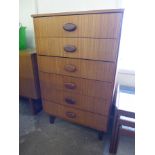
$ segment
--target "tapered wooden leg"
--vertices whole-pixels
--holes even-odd
[[[112,133],[112,137],[111,138],[109,152],[112,153],[116,153],[117,151],[118,144],[119,138],[119,123],[117,115],[114,122],[114,124]]]
[[[98,138],[99,140],[103,140],[104,132],[103,131],[99,131],[98,134]]]
[[[57,117],[50,115],[49,118],[50,123],[53,124],[54,124],[55,118]]]
[[[112,153],[116,153],[117,151],[119,141],[120,135],[120,131],[119,133],[120,126],[117,126],[116,134],[115,139],[113,144],[113,148]]]

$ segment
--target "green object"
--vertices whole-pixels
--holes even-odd
[[[21,50],[26,49],[26,27],[24,27],[21,25],[19,29],[19,49]]]

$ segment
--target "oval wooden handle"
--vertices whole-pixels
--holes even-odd
[[[76,84],[72,83],[64,83],[64,86],[68,89],[75,89],[76,88]]]
[[[64,50],[67,52],[75,52],[77,48],[73,45],[66,45],[65,47],[64,45]]]
[[[76,66],[69,64],[67,65],[65,65],[64,69],[69,72],[75,72],[76,70]]]
[[[76,118],[76,114],[72,112],[66,112],[66,116],[70,118]]]
[[[71,23],[66,23],[63,27],[64,30],[70,32],[74,31],[75,29],[76,31],[77,26],[75,24]]]
[[[65,98],[65,102],[68,104],[75,104],[76,102],[74,99],[70,98]]]

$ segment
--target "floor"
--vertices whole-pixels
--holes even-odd
[[[99,141],[97,137],[97,131],[92,129],[77,125],[64,121],[60,119],[56,119],[55,124],[50,124],[49,121],[48,116],[45,112],[41,111],[38,115],[34,116],[31,113],[30,106],[27,100],[20,99],[19,109],[20,115],[19,121],[20,131],[19,133],[20,137],[19,141],[20,143],[20,155],[110,155],[108,152],[109,147],[110,133],[104,135],[103,141]],[[117,155],[135,155],[135,143],[133,138],[121,137],[120,140]]]

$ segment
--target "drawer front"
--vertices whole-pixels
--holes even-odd
[[[70,92],[60,91],[53,89],[48,89],[42,85],[41,87],[42,93],[42,98],[45,100],[51,101],[55,103],[61,104],[69,107],[76,108],[87,111],[103,115],[108,115],[109,111],[110,102],[109,100],[105,100],[102,98],[89,97],[87,96],[77,94]]]
[[[76,58],[90,59],[97,60],[116,61],[117,59],[117,52],[119,43],[118,39],[99,39],[79,38],[37,38],[36,41],[38,54],[42,55],[55,56],[65,57]]]
[[[107,99],[111,99],[113,91],[113,85],[110,83],[99,81],[85,79],[72,77],[59,75],[46,73],[40,72],[39,74],[40,78],[40,82],[41,86],[42,89],[46,89],[48,91],[52,90],[50,89],[62,90],[68,92],[70,92],[83,95],[89,96],[102,98]]]
[[[43,72],[54,73],[58,74],[71,76],[97,80],[104,81],[113,82],[115,77],[115,63],[96,61],[89,60],[73,59],[68,58],[52,57],[42,56],[38,56],[38,58],[39,70]]]
[[[95,114],[88,112],[83,111],[68,107],[60,105],[61,104],[55,104],[54,102],[44,101],[43,102],[43,107],[46,112],[50,114],[67,120],[77,123],[94,128],[98,130],[105,131],[107,130],[107,117],[100,115]]]
[[[36,37],[83,37],[102,38],[119,38],[120,34],[122,19],[122,13],[109,13],[107,14],[101,14],[81,15],[63,16],[59,16],[34,18],[34,23],[35,33]]]

